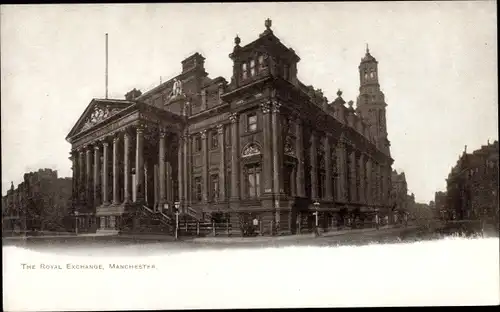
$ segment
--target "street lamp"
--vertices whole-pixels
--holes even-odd
[[[316,200],[313,204],[315,208],[315,213],[314,211],[315,219],[315,234],[318,235],[319,235],[318,227],[319,225],[319,214],[318,210],[320,203],[317,201]]]
[[[174,203],[175,211],[175,237],[176,241],[178,237],[178,227],[179,211],[180,203],[181,202],[177,201]]]
[[[78,235],[78,218],[79,212],[77,211],[74,212],[75,218],[75,234]]]

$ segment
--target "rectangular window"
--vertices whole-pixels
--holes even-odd
[[[196,136],[195,139],[195,151],[197,152],[201,151],[202,147],[201,137],[200,136]]]
[[[260,55],[258,59],[259,61],[259,71],[261,71],[265,69],[264,56],[262,55]]]
[[[201,177],[196,177],[195,180],[195,200],[199,202],[202,201],[202,184]]]
[[[247,117],[247,130],[248,132],[252,132],[257,130],[257,118],[256,114],[249,114]]]
[[[253,167],[248,167],[247,171],[247,175],[246,179],[247,183],[247,192],[248,198],[256,198],[260,197],[261,194],[260,189],[260,167],[256,166],[251,166]]]
[[[244,63],[242,65],[242,78],[243,80],[247,79],[248,75],[247,69],[247,65],[248,64]]]
[[[252,59],[250,62],[250,76],[255,76],[255,71],[256,69],[255,66],[256,68],[255,64],[255,60]]]
[[[211,176],[211,195],[212,201],[217,201],[219,197],[219,179],[218,174],[215,174]]]
[[[218,148],[218,142],[219,144],[218,139],[218,135],[217,131],[212,131],[211,136],[211,149],[214,149]]]
[[[289,78],[289,66],[285,64],[283,67],[283,78],[286,80],[290,79]]]

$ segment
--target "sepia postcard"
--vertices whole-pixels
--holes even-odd
[[[346,2],[77,4],[1,5],[2,261],[3,305],[5,311],[72,311],[345,307],[480,306],[500,304],[497,31],[496,1]]]

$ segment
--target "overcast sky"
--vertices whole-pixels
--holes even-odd
[[[29,5],[1,7],[1,91],[2,195],[10,186],[10,180],[16,185],[21,182],[24,173],[42,168],[55,168],[61,177],[71,176],[69,156],[70,146],[64,139],[93,97],[105,97],[105,32],[109,33],[109,95],[113,98],[123,98],[125,93],[135,87],[144,91],[174,76],[180,72],[182,59],[197,51],[207,59],[205,65],[210,77],[222,76],[230,80],[233,65],[228,56],[234,45],[234,38],[237,33],[244,45],[256,39],[263,30],[265,18],[272,18],[272,29],[285,45],[293,48],[301,58],[298,68],[299,80],[323,90],[330,101],[334,99],[337,89],[342,88],[344,100],[355,100],[359,89],[358,66],[367,42],[372,54],[379,62],[379,74],[381,87],[386,96],[388,132],[395,169],[405,172],[410,192],[414,192],[417,201],[426,202],[433,199],[435,191],[446,189],[445,178],[466,146],[471,151],[498,137],[496,6],[494,1],[460,2],[277,3],[94,5]]]

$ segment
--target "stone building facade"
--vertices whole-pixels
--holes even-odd
[[[447,215],[446,217],[447,212],[446,208],[447,196],[446,192],[438,191],[440,192],[435,192],[435,196],[434,205],[435,215],[438,219],[443,220],[448,219]]]
[[[15,188],[11,182],[11,188],[6,195],[2,197],[2,226],[4,233],[19,232],[25,232],[50,230],[59,231],[66,230],[66,219],[68,211],[71,206],[71,197],[72,183],[71,178],[58,178],[57,171],[49,169],[41,169],[37,171],[24,174],[24,181]]]
[[[447,196],[445,214],[447,219],[460,220],[483,220],[498,224],[499,205],[498,198],[499,177],[498,176],[498,163],[499,155],[498,140],[492,143],[488,142],[479,149],[471,153],[467,153],[466,148],[460,157],[448,176],[447,183]]]
[[[360,85],[356,108],[351,100],[346,107],[340,89],[335,100],[329,101],[320,90],[302,83],[297,76],[297,65],[300,59],[293,49],[284,46],[271,29],[271,20],[266,20],[265,30],[256,40],[242,47],[240,37],[235,37],[235,45],[230,57],[233,62],[233,74],[229,82],[222,77],[210,78],[205,70],[203,56],[196,53],[182,61],[182,70],[179,75],[144,93],[135,89],[127,93],[124,100],[93,99],[66,139],[72,144],[71,157],[73,164],[73,204],[79,216],[86,216],[94,230],[108,229],[121,230],[137,228],[143,220],[149,218],[162,219],[165,224],[170,223],[173,204],[178,201],[182,217],[197,220],[225,220],[234,226],[255,218],[263,224],[270,224],[269,233],[295,233],[299,225],[311,226],[312,212],[318,212],[319,222],[323,228],[349,220],[375,220],[375,214],[390,214],[391,167],[392,162],[386,124],[386,104],[379,85],[378,62],[367,50],[359,65]]]

